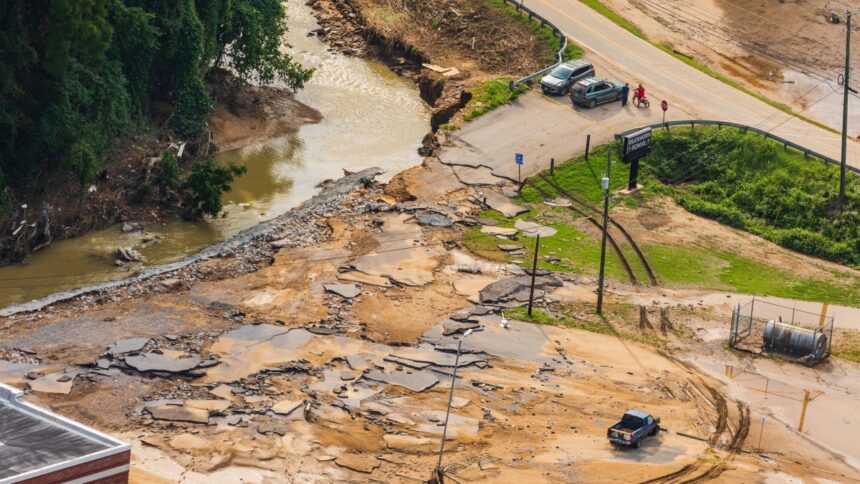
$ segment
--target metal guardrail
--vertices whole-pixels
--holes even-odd
[[[696,125],[703,126],[715,126],[720,127],[725,126],[735,128],[747,132],[753,132],[775,141],[783,145],[786,149],[791,148],[801,153],[806,157],[813,157],[832,164],[841,165],[840,161],[821,154],[806,148],[783,138],[761,129],[733,122],[712,120],[700,120],[695,120],[668,121],[664,123],[653,124],[631,129],[615,135],[616,140],[624,136],[646,128],[656,129],[663,128],[669,129],[674,126],[689,126],[694,129]],[[848,165],[847,169],[853,172],[860,174],[860,168]]]
[[[509,89],[512,90],[519,85],[530,81],[537,77],[542,76],[562,63],[568,44],[568,38],[562,33],[560,29],[547,19],[524,5],[523,0],[504,0],[505,3],[509,3],[519,10],[526,12],[530,20],[537,19],[540,23],[542,28],[546,26],[550,27],[556,35],[558,35],[561,41],[561,47],[556,54],[556,62],[551,65],[520,79],[509,82]]]

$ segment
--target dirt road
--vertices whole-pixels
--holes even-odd
[[[578,1],[562,0],[533,0],[528,6],[553,21],[568,36],[585,48],[587,58],[596,64],[599,75],[634,84],[642,82],[652,100],[668,100],[670,107],[666,120],[699,118],[733,121],[765,130],[835,159],[840,159],[841,148],[839,136],[772,107],[689,66],[626,31]],[[649,110],[641,110],[629,105],[625,109],[614,103],[594,110],[572,109],[566,98],[549,98],[529,93],[515,103],[477,120],[453,135],[455,147],[444,150],[440,157],[447,164],[488,167],[470,170],[460,169],[459,177],[492,183],[486,177],[489,173],[515,180],[518,172],[512,156],[518,151],[527,155],[522,176],[547,168],[551,158],[564,159],[584,149],[586,134],[592,134],[592,144],[607,141],[617,132],[662,120],[662,113],[656,101]],[[860,147],[855,141],[848,141],[848,164],[860,168]]]

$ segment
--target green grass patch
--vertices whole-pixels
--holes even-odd
[[[701,247],[646,245],[640,247],[663,285],[672,286],[689,286],[708,289],[734,291],[751,294],[773,296],[804,300],[811,300],[851,306],[860,306],[860,277],[854,277],[851,281],[825,280],[799,277],[791,272],[775,268],[765,263],[742,257],[735,254]]]
[[[844,329],[836,328],[833,340],[833,345],[831,349],[833,356],[857,363],[860,363],[860,331],[853,329]]]
[[[631,329],[624,321],[631,320],[634,307],[627,305],[616,305],[611,307],[607,306],[606,316],[608,320],[603,320],[596,316],[591,316],[587,319],[575,318],[562,314],[550,314],[533,308],[532,315],[528,314],[526,307],[518,307],[505,310],[506,317],[517,320],[537,324],[559,326],[613,336],[626,340],[633,341],[659,347],[666,347],[669,341],[654,334],[644,334]],[[618,323],[611,321],[618,318]]]
[[[754,233],[792,249],[816,255],[828,254],[834,243],[839,255],[847,247],[860,248],[860,179],[852,174],[849,206],[838,214],[829,209],[838,179],[837,167],[801,155],[756,135],[733,129],[679,129],[654,134],[654,151],[642,163],[642,180],[646,188],[634,195],[616,200],[613,206],[637,206],[660,194],[672,197],[690,211]],[[813,263],[822,276],[798,276],[788,268],[778,268],[704,242],[703,247],[680,244],[646,245],[640,246],[656,273],[661,285],[731,291],[860,306],[860,275]],[[543,192],[550,197],[561,196],[552,185],[536,176],[532,180],[541,191],[527,184],[515,201],[531,210],[517,217],[553,227],[559,232],[556,236],[542,239],[539,267],[557,271],[568,271],[593,276],[597,274],[599,259],[599,238],[587,222],[571,210],[545,205]],[[606,152],[610,146],[597,146],[588,160],[580,156],[556,166],[554,175],[543,172],[564,190],[599,207],[603,196],[598,183],[605,169]],[[474,252],[494,260],[511,262],[511,257],[498,249],[497,245],[509,242],[481,235],[478,228],[472,228],[465,243]],[[628,276],[613,250],[607,247],[607,276],[616,280],[627,281]],[[629,245],[619,238],[619,245],[639,280],[647,281],[646,273]],[[628,175],[629,166],[619,162],[612,165],[612,186],[619,186]],[[523,267],[531,267],[533,239],[522,239],[526,254],[517,260]],[[515,220],[487,210],[481,216],[497,220],[501,226],[512,227]],[[547,257],[560,259],[551,262]]]
[[[677,51],[667,44],[653,41],[646,36],[638,27],[598,0],[579,0],[584,4],[634,35],[648,42],[657,48],[678,59],[688,65],[702,72],[775,108],[799,118],[804,121],[826,130],[834,133],[838,131],[826,125],[795,112],[787,105],[780,103],[746,87],[739,82],[718,72],[697,60]]]
[[[587,160],[583,154],[562,164],[557,164],[553,175],[549,177],[549,172],[543,172],[557,185],[574,193],[578,196],[593,204],[600,204],[603,200],[603,191],[601,187],[601,179],[606,172],[607,164],[607,150],[609,145],[603,145],[593,148]],[[629,165],[620,162],[620,148],[615,142],[612,146],[613,152],[613,160],[610,174],[613,185],[617,185],[629,177]],[[533,203],[544,200],[539,191],[529,185],[522,189],[521,200]],[[551,184],[537,177],[532,177],[531,181],[542,191],[554,196],[561,196]]]
[[[598,274],[600,253],[599,241],[592,236],[572,226],[560,223],[548,225],[559,231],[555,236],[542,238],[538,262],[539,268],[555,271],[566,272],[595,276]],[[463,245],[473,253],[487,259],[501,262],[516,263],[525,268],[532,268],[534,254],[534,238],[522,238],[517,241],[509,241],[482,234],[479,227],[473,227],[464,234]],[[607,251],[606,271],[607,277],[623,280],[628,276],[615,252]],[[523,245],[526,255],[515,259],[497,247],[501,244]],[[513,223],[499,225],[512,227]]]
[[[596,11],[614,23],[638,37],[642,39],[650,42],[646,35],[637,27],[632,23],[598,0],[580,0],[582,3]]]
[[[512,102],[521,94],[527,90],[527,86],[518,86],[512,90],[509,88],[509,84],[512,79],[508,77],[494,79],[480,82],[472,89],[472,98],[467,105],[465,109],[464,120],[471,121],[499,107]]]

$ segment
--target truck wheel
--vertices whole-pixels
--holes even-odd
[[[640,441],[636,440],[638,441],[636,441],[632,443],[632,447],[635,449],[638,449],[640,446]]]
[[[655,427],[655,428],[652,433],[652,436],[656,436],[659,432],[660,431],[660,427]]]

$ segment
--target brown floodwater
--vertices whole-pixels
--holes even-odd
[[[415,87],[380,64],[333,53],[314,36],[306,34],[319,26],[302,0],[288,0],[289,50],[300,63],[317,68],[313,78],[297,96],[299,100],[319,110],[325,116],[319,124],[303,126],[298,133],[218,155],[219,159],[239,163],[247,167],[247,173],[234,182],[232,191],[223,195],[226,216],[197,223],[174,220],[147,226],[147,233],[164,236],[163,242],[143,247],[140,233],[123,234],[117,225],[91,232],[76,238],[57,242],[48,248],[32,255],[25,264],[0,267],[0,307],[36,299],[53,293],[116,279],[129,275],[130,268],[115,267],[116,247],[136,247],[146,258],[148,267],[177,260],[227,238],[241,230],[284,213],[316,194],[318,182],[343,176],[343,169],[354,171],[375,166],[386,170],[385,179],[422,161],[416,150],[429,128],[430,110],[421,100]]]

